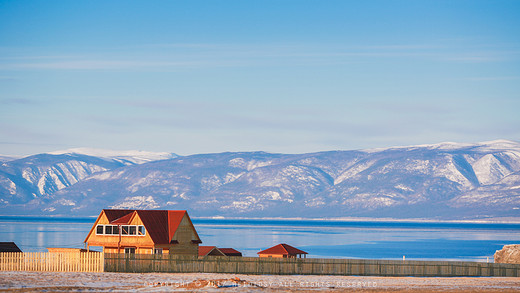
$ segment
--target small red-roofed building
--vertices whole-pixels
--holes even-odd
[[[219,250],[227,256],[235,256],[242,257],[242,253],[233,248],[219,248]]]
[[[154,254],[198,255],[198,247],[201,241],[186,211],[182,210],[129,210],[103,209],[84,241],[88,250],[92,246],[102,246],[105,253]]]
[[[199,246],[199,257],[210,256],[242,256],[242,253],[232,248],[219,248],[215,246]]]
[[[198,251],[198,253],[199,257],[210,256],[225,256],[225,254],[224,253],[220,251],[220,249],[215,246],[199,246]]]
[[[308,253],[306,252],[284,243],[283,244],[279,244],[265,250],[258,252],[259,257],[285,258],[300,258],[305,257]]]

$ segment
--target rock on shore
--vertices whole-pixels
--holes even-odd
[[[494,262],[497,263],[503,263],[520,264],[520,244],[516,244],[512,245],[505,245],[501,250],[497,250],[494,255]]]

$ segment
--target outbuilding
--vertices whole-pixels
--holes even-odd
[[[225,256],[225,254],[224,253],[220,251],[220,249],[215,246],[199,246],[199,248],[198,253],[199,257],[212,256]]]
[[[282,243],[262,251],[258,252],[259,257],[263,257],[284,258],[300,258],[305,257],[308,253],[292,246],[284,243]]]

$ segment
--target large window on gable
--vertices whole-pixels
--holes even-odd
[[[146,230],[144,226],[142,225],[125,225],[121,226],[115,225],[97,225],[96,228],[96,235],[121,235],[119,234],[126,236],[145,236],[146,234]]]

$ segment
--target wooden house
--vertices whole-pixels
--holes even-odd
[[[99,246],[103,247],[103,252],[108,253],[165,254],[188,255],[198,255],[198,247],[201,241],[186,211],[160,210],[127,210],[103,209],[90,231],[85,240],[87,250],[91,246]]]
[[[284,258],[300,258],[305,257],[308,253],[287,244],[279,244],[277,245],[262,251],[258,252],[259,257],[263,257]]]

